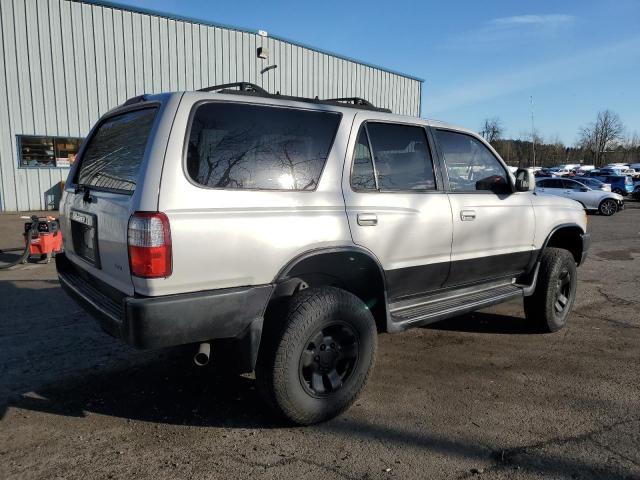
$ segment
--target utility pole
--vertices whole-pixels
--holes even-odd
[[[530,96],[531,116],[532,140],[532,167],[536,166],[535,140],[534,114],[533,95]]]

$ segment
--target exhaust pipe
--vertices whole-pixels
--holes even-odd
[[[199,345],[198,352],[194,355],[194,363],[198,366],[202,367],[208,364],[210,358],[210,354],[211,348],[210,343],[204,342]]]

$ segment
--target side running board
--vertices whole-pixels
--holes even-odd
[[[443,294],[396,302],[389,305],[391,319],[388,330],[392,332],[399,332],[411,327],[428,324],[509,300],[523,296],[523,288],[510,283],[506,284],[503,283],[499,285],[494,285],[479,289],[464,289]]]

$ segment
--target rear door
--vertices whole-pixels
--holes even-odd
[[[526,269],[532,254],[534,241],[535,221],[530,192],[512,192],[508,173],[505,167],[492,151],[478,138],[467,133],[445,129],[435,129],[438,149],[444,162],[449,187],[448,194],[451,203],[453,222],[453,236],[450,273],[445,285],[454,286],[480,282],[518,275]]]
[[[148,154],[149,140],[158,116],[159,105],[154,103],[144,103],[137,106],[123,109],[102,118],[94,128],[82,149],[66,184],[61,216],[66,255],[72,262],[121,291],[130,295],[134,291],[129,269],[127,242],[127,230],[129,217],[140,203],[140,181]]]
[[[349,224],[354,243],[368,249],[377,257],[385,271],[389,300],[416,295],[440,288],[448,275],[452,234],[450,206],[438,175],[425,126],[372,120],[366,121],[358,113],[352,129],[343,178],[343,191]]]

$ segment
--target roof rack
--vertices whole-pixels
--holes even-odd
[[[203,92],[222,91],[229,91],[224,93],[234,92],[233,88],[237,87],[239,91],[260,93],[269,95],[267,91],[261,87],[255,84],[248,82],[236,82],[230,83],[206,87],[198,90]]]
[[[389,109],[377,107],[365,99],[358,97],[349,97],[324,99],[282,95],[278,92],[273,95],[261,87],[249,82],[235,82],[207,87],[197,90],[201,92],[209,92],[228,93],[282,99],[306,102],[310,103],[330,105],[377,111],[388,113],[393,113]]]

